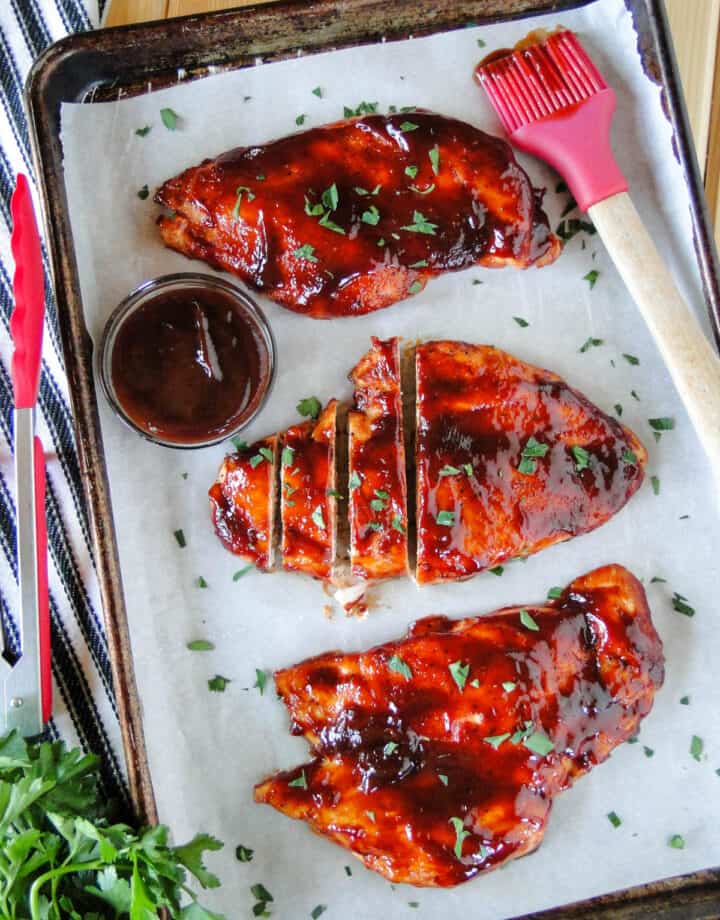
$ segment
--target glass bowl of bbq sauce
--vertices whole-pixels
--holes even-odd
[[[270,392],[275,372],[276,352],[271,330],[260,308],[239,288],[224,279],[196,273],[177,273],[148,281],[132,291],[111,315],[104,330],[98,354],[98,373],[108,401],[120,418],[137,433],[158,444],[174,448],[195,448],[214,445],[234,435],[256,416]]]

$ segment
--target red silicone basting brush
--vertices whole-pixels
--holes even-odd
[[[720,359],[705,337],[696,318],[683,299],[627,193],[628,184],[616,162],[610,144],[610,125],[616,102],[615,95],[571,31],[560,29],[512,52],[489,57],[476,68],[476,77],[486,90],[514,145],[550,163],[563,177],[581,209],[587,211],[645,319],[711,461],[720,460]]]

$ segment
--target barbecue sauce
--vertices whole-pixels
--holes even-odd
[[[268,385],[271,371],[267,348],[258,329],[228,293],[212,288],[192,287],[159,293],[140,306],[123,321],[116,335],[111,360],[111,378],[115,396],[126,416],[140,429],[155,438],[173,443],[190,445],[220,438],[236,429],[255,411]]]

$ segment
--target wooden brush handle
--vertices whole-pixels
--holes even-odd
[[[618,270],[639,308],[656,342],[710,461],[716,463],[720,460],[720,358],[704,334],[695,315],[682,298],[668,270],[628,194],[624,192],[612,196],[590,207],[588,212]]]

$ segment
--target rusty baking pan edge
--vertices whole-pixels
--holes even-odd
[[[168,86],[180,80],[306,53],[425,34],[585,5],[592,0],[416,0],[412,4],[397,0],[292,0],[227,11],[70,36],[50,47],[33,66],[27,82],[26,103],[47,236],[81,470],[86,487],[92,535],[131,795],[138,817],[153,823],[158,818],[144,738],[140,703],[138,699],[92,371],[92,343],[85,328],[62,167],[59,116],[61,102],[118,98]],[[644,70],[662,89],[666,112],[673,128],[675,147],[690,192],[695,248],[713,331],[720,341],[720,274],[700,176],[662,0],[624,0],[632,13]],[[570,920],[591,917],[601,920],[629,920],[636,917],[691,920],[716,917],[720,914],[720,868],[712,868],[607,894],[530,915],[535,920]]]

